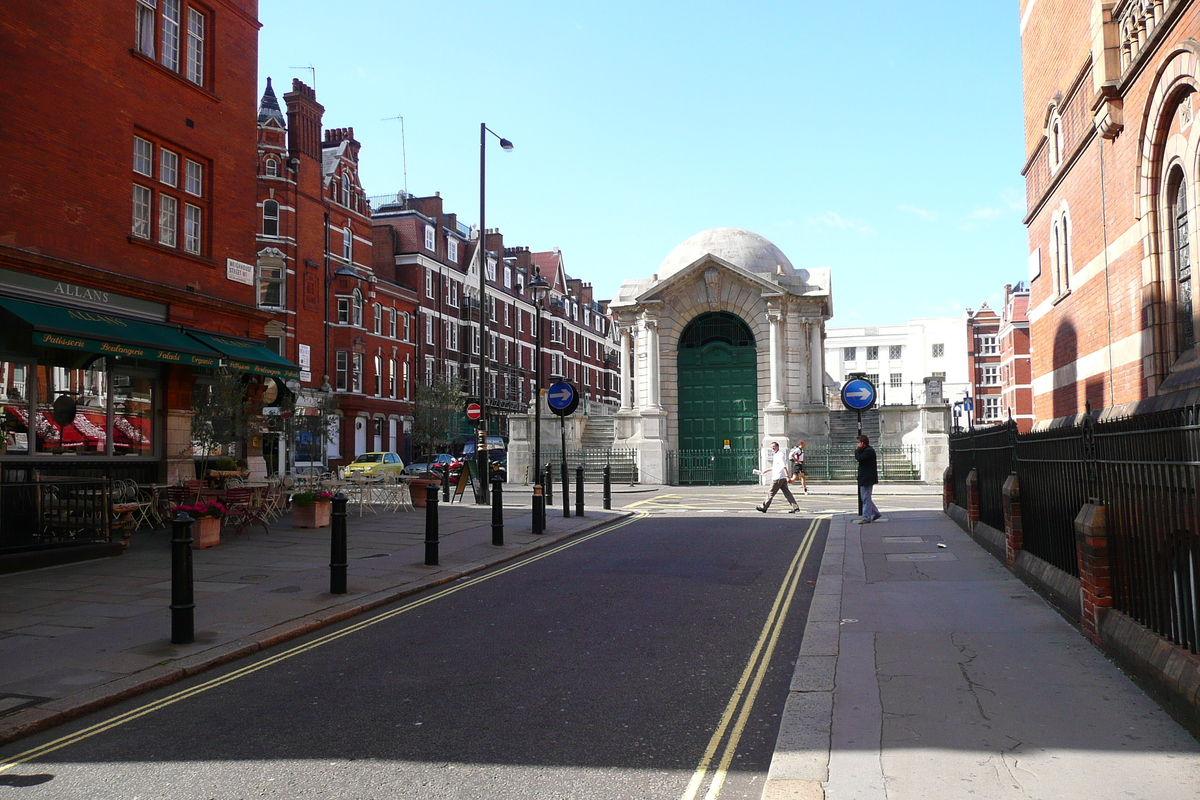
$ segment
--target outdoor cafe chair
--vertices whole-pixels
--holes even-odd
[[[269,534],[268,521],[264,513],[264,509],[260,503],[256,501],[254,489],[241,487],[227,489],[224,497],[226,508],[226,513],[224,525],[233,527],[235,535],[239,535],[244,532],[248,525],[261,524],[265,532]]]

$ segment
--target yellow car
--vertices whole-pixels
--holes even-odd
[[[404,469],[404,465],[399,455],[394,452],[369,452],[360,454],[345,469],[345,476],[380,477],[387,474],[400,476]]]

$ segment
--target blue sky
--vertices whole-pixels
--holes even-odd
[[[384,119],[403,115],[409,193],[443,195],[447,209],[469,224],[478,221],[480,121],[516,144],[508,154],[491,142],[487,156],[487,225],[504,231],[506,244],[542,250],[561,247],[569,273],[593,284],[600,298],[612,297],[624,279],[649,277],[674,246],[694,233],[721,225],[746,228],[771,239],[799,267],[830,267],[833,273],[835,326],[900,323],[912,317],[957,315],[986,301],[998,305],[1004,284],[1026,279],[1021,88],[1017,2],[938,0],[915,4],[879,0],[716,3],[592,2],[423,3],[356,0],[331,5],[302,0],[260,0],[260,89],[270,75],[281,98],[295,76],[312,84],[311,64],[326,127],[353,127],[362,147],[361,177],[369,195],[391,194],[405,187],[400,121]]]

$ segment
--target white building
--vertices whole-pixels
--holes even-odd
[[[917,318],[900,325],[826,328],[825,361],[832,407],[838,407],[840,388],[849,373],[864,373],[875,384],[881,405],[921,405],[924,401],[924,378],[939,377],[943,379],[943,395],[950,403],[960,400],[971,385],[968,372],[967,330],[965,317]]]

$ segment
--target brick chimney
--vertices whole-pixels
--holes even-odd
[[[293,79],[291,91],[283,96],[287,106],[289,145],[290,155],[296,155],[302,153],[318,161],[321,159],[321,128],[324,109],[315,99],[315,90],[297,79]]]
[[[325,135],[325,146],[336,146],[345,141],[349,142],[348,154],[351,161],[356,164],[358,163],[361,145],[354,137],[354,130],[351,126],[347,128],[334,128],[326,130]]]

